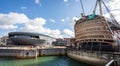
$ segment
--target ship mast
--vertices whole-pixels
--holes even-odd
[[[95,14],[97,6],[98,4],[99,6],[99,12],[101,16],[103,15],[102,12],[102,1],[101,0],[97,0],[96,3],[95,7],[93,11],[94,15]]]
[[[94,11],[94,14],[97,6],[98,3],[99,5],[99,10],[101,17],[103,15],[102,12],[102,1],[101,0],[97,0],[93,13]],[[82,0],[80,0],[82,11],[83,11],[82,16],[85,16],[85,13],[83,5]]]
[[[100,15],[102,16],[102,9],[101,0],[98,0],[99,4]]]
[[[85,16],[85,13],[83,5],[82,0],[80,0],[81,6],[83,13],[80,14],[83,16]]]

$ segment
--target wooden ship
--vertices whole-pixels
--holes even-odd
[[[77,20],[74,26],[75,34],[75,41],[77,45],[78,49],[85,50],[90,51],[88,50],[95,51],[104,51],[111,52],[116,51],[115,46],[116,48],[116,42],[113,34],[115,33],[113,31],[119,30],[120,26],[119,28],[119,25],[113,16],[110,12],[106,5],[105,4],[103,0],[97,0],[96,5],[93,11],[93,14],[85,16],[84,13],[83,4],[82,7],[83,11],[82,16],[79,20]],[[107,20],[103,15],[102,17],[102,5],[101,7],[102,2],[103,4],[107,10],[111,17],[112,18]],[[98,5],[99,5],[100,15],[96,15],[95,13],[97,6]]]

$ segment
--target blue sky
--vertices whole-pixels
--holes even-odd
[[[64,37],[73,37],[74,35],[74,19],[76,19],[80,18],[80,13],[82,12],[81,7],[79,0],[0,0],[0,36],[7,35],[8,32],[18,31],[29,32],[33,32],[40,33],[48,35],[55,37],[61,38]],[[96,0],[83,0],[84,7],[85,9],[85,13],[87,14],[91,14],[92,12],[92,8],[94,7],[95,3]]]

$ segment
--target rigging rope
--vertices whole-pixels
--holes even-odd
[[[94,14],[97,7],[98,0],[97,0],[95,6],[94,10],[93,11]]]
[[[102,1],[102,2],[104,5],[106,9],[110,15],[110,16],[112,20],[112,22],[115,22],[113,23],[118,24],[116,19],[115,19],[113,15],[110,11],[106,5],[103,0]]]
[[[81,5],[83,13],[84,16],[85,14],[83,5],[82,0],[80,0]]]
[[[110,18],[113,24],[118,27],[119,25],[117,21],[114,17],[112,13],[111,13],[109,9],[103,0],[101,0],[101,1],[106,9],[110,16]],[[96,11],[97,5],[99,1],[100,0],[97,0],[95,6],[95,7],[93,11],[94,14]],[[120,27],[119,26],[119,28],[120,28]]]

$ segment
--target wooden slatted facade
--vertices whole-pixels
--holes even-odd
[[[88,16],[83,16],[82,18],[77,21],[76,22],[75,27],[74,25],[75,35],[75,40],[77,44],[78,45],[83,48],[85,48],[88,50],[92,50],[90,49],[95,50],[99,50],[100,44],[101,46],[101,50],[106,51],[108,50],[109,51],[112,51],[107,49],[112,48],[114,45],[115,44],[114,41],[111,31],[110,31],[106,21],[104,17],[102,16],[96,15],[93,19],[89,19]],[[86,45],[88,45],[87,48],[86,47]]]

